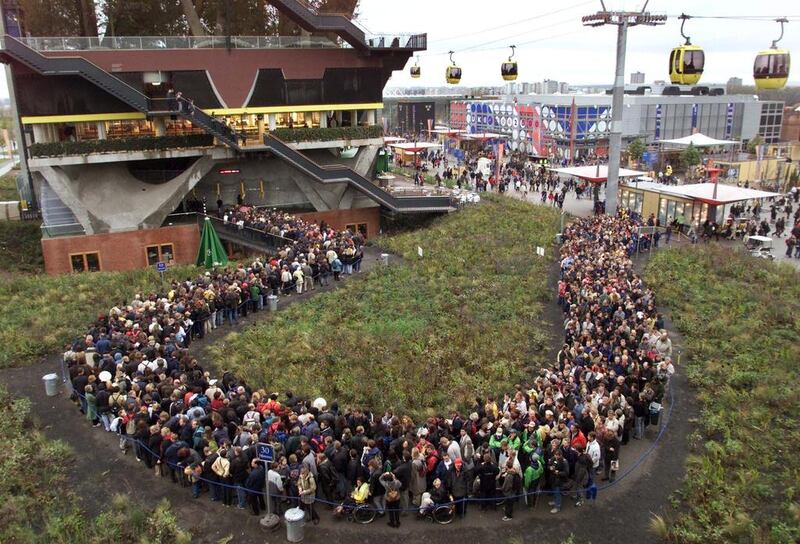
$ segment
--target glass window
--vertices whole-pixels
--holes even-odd
[[[92,272],[100,271],[101,267],[100,266],[99,253],[95,252],[91,252],[92,253],[76,254],[70,255],[71,268],[73,272],[83,272],[87,271]]]
[[[155,265],[159,260],[158,246],[149,246],[146,248],[147,260],[147,265]]]
[[[93,272],[100,271],[99,253],[88,253],[85,255],[86,259],[86,263],[88,271]]]
[[[172,244],[165,244],[160,247],[161,256],[162,260],[170,264],[174,259],[174,255],[173,248]]]
[[[85,270],[83,254],[77,255],[71,255],[71,266],[73,272],[84,272]]]

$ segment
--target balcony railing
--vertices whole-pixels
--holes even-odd
[[[350,48],[347,43],[333,40],[324,36],[202,36],[108,36],[104,37],[40,37],[18,38],[23,43],[36,51],[72,51],[95,50],[157,50],[180,49],[281,49],[302,48],[306,49],[333,48]]]

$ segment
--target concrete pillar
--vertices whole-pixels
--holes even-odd
[[[320,128],[327,128],[328,126],[328,116],[327,112],[322,111],[324,112],[320,112]]]
[[[163,117],[156,117],[152,120],[155,136],[166,136],[166,123]]]
[[[257,119],[257,123],[258,139],[259,143],[263,143],[264,134],[265,130],[265,125],[264,121],[263,116],[259,119]]]
[[[269,130],[272,131],[276,130],[277,127],[276,116],[274,113],[270,113],[269,115],[268,113],[268,122]]]
[[[375,109],[371,109],[366,111],[366,117],[367,125],[370,126],[374,126],[376,123],[376,111]]]
[[[337,123],[337,127],[342,127],[343,125],[343,117],[342,112],[343,111],[339,110],[335,112],[335,118]]]
[[[107,133],[106,126],[105,122],[101,121],[96,123],[97,132],[97,136],[99,140],[103,140],[107,139]]]
[[[39,143],[47,143],[51,141],[49,137],[49,130],[47,129],[47,125],[35,124],[33,127],[34,142]]]
[[[353,127],[357,127],[358,125],[358,110],[352,110],[351,113],[351,121],[350,125]]]
[[[59,132],[58,128],[54,123],[45,125],[47,131],[48,137],[50,142],[55,142],[59,141]]]

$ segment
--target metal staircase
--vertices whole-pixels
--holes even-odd
[[[0,56],[6,62],[13,60],[42,75],[78,75],[138,111],[147,114],[154,110],[148,97],[143,93],[82,57],[46,57],[7,34],[2,41]],[[238,151],[243,151],[234,130],[210,116],[193,104],[191,100],[181,97],[176,103],[174,113],[190,121],[218,139],[226,145]]]
[[[329,15],[317,13],[310,3],[296,0],[269,0],[273,6],[305,30],[311,32],[331,32],[338,35],[353,47],[362,51],[369,49],[364,31],[346,17],[342,15]]]
[[[446,196],[396,197],[373,183],[353,170],[343,166],[335,166],[325,167],[321,166],[273,135],[268,133],[264,138],[265,147],[275,155],[281,158],[296,168],[322,183],[339,183],[346,182],[357,190],[390,210],[400,212],[426,212],[449,211],[454,208],[451,198]]]

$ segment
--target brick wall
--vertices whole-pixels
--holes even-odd
[[[378,235],[380,231],[380,207],[370,207],[368,208],[360,208],[336,210],[317,212],[300,213],[296,215],[307,221],[321,222],[324,221],[337,230],[343,230],[347,225],[367,223],[367,234],[368,238],[372,238]]]
[[[143,268],[147,265],[146,246],[172,243],[174,254],[174,264],[190,264],[195,262],[200,242],[200,233],[197,225],[191,224],[116,233],[50,238],[41,240],[45,264],[45,269],[48,274],[72,273],[70,255],[94,252],[99,254],[101,271],[120,271]]]

